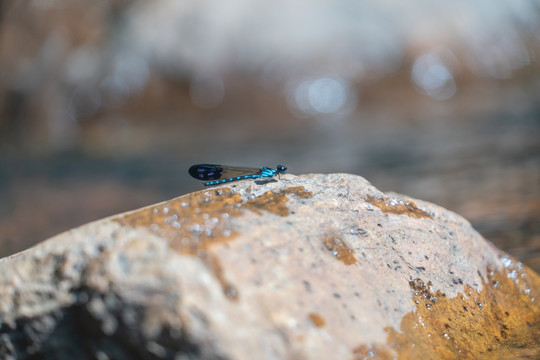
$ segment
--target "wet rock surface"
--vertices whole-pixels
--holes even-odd
[[[91,223],[59,235],[21,253],[0,260],[0,358],[117,359],[177,358],[184,359],[275,359],[452,358],[460,357],[482,359],[539,356],[538,338],[540,334],[539,276],[483,239],[462,217],[435,205],[396,194],[384,194],[360,177],[341,174],[284,176],[279,181],[264,183],[243,181],[191,193],[172,200]]]

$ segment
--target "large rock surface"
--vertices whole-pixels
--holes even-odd
[[[258,359],[471,358],[482,359],[540,356],[538,341],[540,334],[540,277],[487,242],[462,217],[437,206],[400,195],[382,193],[361,177],[339,174],[326,175],[284,176],[278,181],[263,183],[246,181],[210,188],[145,208],[97,221],[64,233],[23,252],[0,260],[0,358],[113,359],[195,358],[210,359]]]

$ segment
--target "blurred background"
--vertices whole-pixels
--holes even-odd
[[[341,0],[335,1],[167,0],[143,1],[107,0],[5,0],[0,3],[0,257],[12,254],[58,233],[93,220],[169,199],[203,187],[186,173],[191,164],[214,163],[253,167],[287,165],[291,174],[341,172],[362,175],[382,191],[394,191],[436,203],[465,216],[483,236],[540,272],[540,2],[527,0],[476,1],[408,0]]]

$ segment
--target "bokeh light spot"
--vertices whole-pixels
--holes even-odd
[[[347,114],[355,108],[357,97],[356,90],[345,80],[336,76],[326,76],[317,78],[305,78],[298,81],[290,81],[285,88],[285,93],[290,110],[298,116],[302,117],[329,114]]]
[[[456,90],[456,86],[453,75],[448,67],[437,55],[427,53],[420,56],[413,62],[411,77],[413,82],[422,92],[436,100],[447,100],[454,96]]]

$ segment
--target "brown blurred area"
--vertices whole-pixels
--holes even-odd
[[[399,192],[435,203],[465,216],[484,237],[540,272],[540,8],[537,2],[510,0],[496,2],[438,1],[339,1],[313,3],[306,0],[264,3],[235,0],[225,2],[193,1],[52,0],[44,1],[6,0],[0,5],[0,257],[12,254],[60,232],[100,218],[147,205],[202,188],[201,184],[189,177],[186,168],[195,163],[213,163],[255,167],[285,164],[292,174],[342,172],[362,175],[382,190]]]

